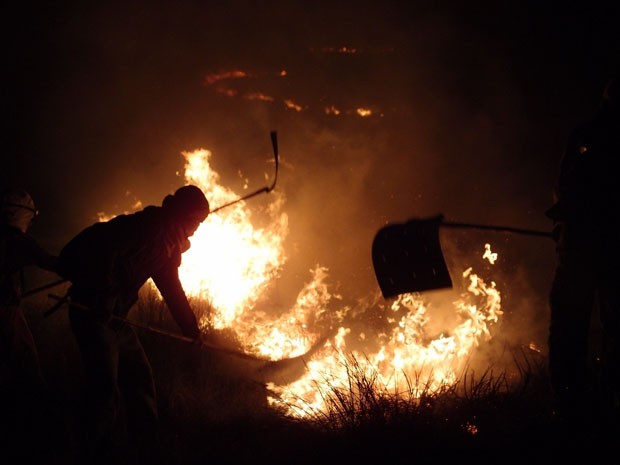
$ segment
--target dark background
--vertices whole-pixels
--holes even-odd
[[[281,163],[277,189],[285,196],[291,231],[285,245],[289,261],[282,277],[283,300],[295,295],[315,264],[327,266],[340,292],[352,298],[377,289],[369,256],[373,235],[383,224],[441,213],[455,221],[549,230],[551,225],[545,217],[565,140],[572,127],[595,111],[607,79],[618,70],[620,15],[614,2],[572,2],[550,7],[551,2],[239,1],[224,2],[117,2],[24,2],[4,8],[6,72],[4,87],[8,142],[4,150],[0,186],[21,186],[30,191],[41,212],[31,231],[49,250],[56,251],[79,230],[96,220],[97,212],[117,213],[130,208],[136,199],[152,205],[184,183],[182,151],[204,148],[213,152],[212,165],[221,175],[223,184],[243,194],[241,177],[249,178],[250,190],[262,187],[271,173],[269,131],[278,130]],[[461,265],[477,264],[486,241],[501,255],[495,276],[517,332],[543,335],[546,327],[546,296],[553,265],[553,244],[548,239],[467,230],[442,232],[446,258],[455,274]],[[205,81],[207,75],[242,69],[252,77],[219,82],[239,93],[229,98]],[[272,101],[243,99],[251,91],[269,95]],[[373,115],[364,119],[351,112],[360,107],[373,108]],[[269,200],[264,196],[248,201],[248,208],[258,208]],[[344,111],[338,116],[325,114],[324,109],[332,104]],[[287,99],[302,107],[300,112],[286,107]],[[335,53],[340,46],[356,53]]]

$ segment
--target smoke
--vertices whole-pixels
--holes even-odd
[[[218,4],[199,2],[154,3],[137,1],[92,6],[67,4],[64,8],[16,11],[15,15],[30,19],[12,38],[16,66],[11,75],[15,89],[9,104],[14,126],[11,159],[1,181],[30,188],[42,214],[32,229],[54,251],[96,218],[97,213],[127,211],[138,199],[145,205],[158,203],[182,183],[183,152],[205,147],[213,153],[213,164],[225,184],[242,192],[263,186],[271,173],[269,131],[278,130],[281,163],[277,189],[285,196],[291,232],[285,245],[289,259],[279,287],[285,305],[317,264],[328,268],[334,291],[353,301],[377,290],[369,253],[374,234],[387,223],[440,214],[452,220],[540,229],[551,227],[543,215],[551,200],[551,189],[566,135],[572,126],[594,108],[607,73],[615,64],[601,44],[617,44],[605,12],[593,9],[586,25],[573,9],[556,25],[548,22],[555,14],[537,7],[538,17],[524,6],[486,5],[483,10],[464,5],[399,2],[267,2],[234,1]],[[546,323],[546,294],[552,267],[552,244],[538,240],[466,232],[444,236],[445,255],[455,273],[479,259],[485,241],[498,249],[502,261],[495,275],[508,313],[502,333],[526,344],[531,337],[541,344]],[[206,85],[207,74],[244,70],[249,77]],[[247,206],[259,210],[268,199],[255,198]],[[365,117],[356,111],[362,107],[373,112]],[[271,98],[267,100],[248,98],[258,93]]]

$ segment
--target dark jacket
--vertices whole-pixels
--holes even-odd
[[[608,246],[617,241],[617,218],[620,211],[620,184],[616,165],[620,158],[620,119],[618,108],[603,104],[592,118],[575,128],[570,135],[560,166],[560,171],[554,193],[556,202],[545,214],[555,222],[565,224],[571,229],[571,238],[594,241],[602,241],[601,246]]]
[[[69,293],[73,300],[82,303],[95,311],[98,317],[105,320],[113,316],[125,317],[134,303],[138,300],[138,292],[148,279],[152,278],[177,323],[185,335],[193,338],[198,337],[199,332],[196,320],[178,276],[182,253],[189,248],[189,241],[173,216],[165,208],[150,206],[136,213],[118,216],[106,222],[95,223],[74,237],[60,252],[58,266],[59,274],[72,283]]]

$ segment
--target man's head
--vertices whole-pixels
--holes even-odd
[[[9,225],[19,229],[24,233],[26,233],[33,219],[38,214],[33,200],[29,193],[22,189],[8,189],[2,192],[0,199],[0,209],[2,216],[2,221]]]
[[[181,224],[189,236],[193,234],[201,222],[205,220],[210,211],[209,203],[201,189],[193,185],[188,185],[177,189],[173,195],[166,196],[163,201],[162,206],[169,211],[172,217]]]

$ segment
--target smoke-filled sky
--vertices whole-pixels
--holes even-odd
[[[10,139],[3,158],[1,186],[18,185],[30,190],[41,212],[31,232],[55,252],[65,241],[96,219],[96,213],[125,211],[138,199],[146,204],[160,204],[162,198],[184,183],[182,152],[202,148],[212,151],[212,165],[227,186],[242,193],[243,180],[248,178],[250,191],[264,186],[272,175],[270,131],[277,129],[281,162],[277,190],[285,196],[291,231],[286,246],[291,261],[283,282],[292,282],[317,264],[327,266],[344,291],[374,285],[370,255],[372,236],[384,224],[443,213],[450,220],[548,230],[551,223],[544,217],[565,140],[571,128],[595,110],[608,76],[619,68],[619,8],[591,0],[551,7],[544,2],[264,1],[235,0],[224,2],[185,1],[21,2],[5,13],[9,84],[5,88]],[[481,256],[484,242],[490,242],[504,260],[503,290],[506,301],[544,315],[545,295],[552,271],[554,249],[548,239],[473,231],[442,232],[448,261]],[[248,208],[264,206],[266,197],[249,200]]]

